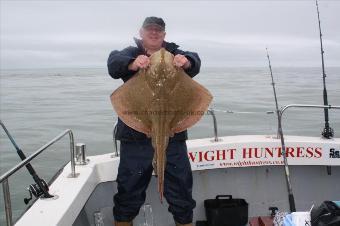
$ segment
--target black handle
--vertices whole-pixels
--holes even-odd
[[[292,212],[296,212],[295,201],[293,194],[289,194],[289,201],[290,211]]]
[[[217,195],[215,199],[226,198],[232,199],[232,195]]]
[[[278,208],[276,207],[269,207],[269,209],[271,212],[271,217],[275,217],[276,213],[278,210]]]

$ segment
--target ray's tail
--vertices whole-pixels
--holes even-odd
[[[158,178],[158,191],[160,196],[160,200],[162,203],[163,199],[164,187],[164,178],[166,163],[166,150],[168,143],[168,137],[162,137],[162,139],[159,135],[156,139],[152,139],[152,143],[155,151],[154,156],[154,169],[156,174]]]
[[[158,158],[157,163],[158,161],[157,167],[158,183],[158,190],[160,197],[160,201],[163,202],[164,190],[164,180],[165,168],[166,162],[165,153],[165,149],[164,151],[160,151],[157,153]]]
[[[158,180],[158,191],[160,195],[160,199],[161,203],[163,201],[164,185],[164,178],[166,163],[166,150],[168,145],[169,137],[168,135],[165,135],[165,128],[159,127],[158,126],[159,131],[156,135],[152,137],[152,145],[155,151],[154,156],[153,162],[155,173],[157,174]]]

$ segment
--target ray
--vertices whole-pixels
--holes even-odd
[[[123,122],[130,127],[145,134],[151,138],[154,154],[153,164],[155,172],[158,177],[158,190],[161,202],[163,198],[164,184],[164,174],[166,163],[166,151],[170,137],[179,132],[186,130],[200,120],[212,100],[212,96],[209,91],[186,74],[184,70],[173,66],[173,60],[174,56],[163,48],[150,56],[150,66],[146,69],[141,70],[133,77],[113,92],[111,96],[111,102],[115,111]]]

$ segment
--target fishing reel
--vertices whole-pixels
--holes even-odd
[[[27,205],[32,199],[32,195],[36,198],[38,198],[42,196],[42,194],[44,198],[49,198],[54,197],[48,193],[49,189],[49,188],[46,182],[42,179],[40,179],[40,183],[43,188],[42,188],[37,184],[32,184],[27,187],[27,189],[29,192],[30,197],[28,198],[24,198],[24,203]]]

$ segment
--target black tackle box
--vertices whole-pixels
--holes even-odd
[[[207,222],[209,226],[242,226],[248,224],[248,203],[243,199],[233,199],[231,195],[217,195],[215,199],[208,199],[204,201],[204,205],[206,214]]]

